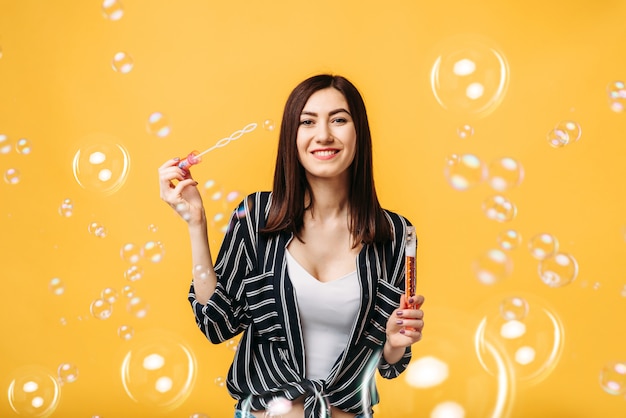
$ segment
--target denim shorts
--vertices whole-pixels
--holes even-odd
[[[234,418],[265,418],[262,416],[256,416],[252,415],[249,413],[244,413],[244,412],[240,410],[236,410],[235,413]],[[357,415],[356,414],[355,418],[366,418],[365,415],[359,415],[361,414]]]

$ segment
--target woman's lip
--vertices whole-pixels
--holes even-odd
[[[326,160],[334,158],[339,152],[339,150],[337,149],[323,149],[321,150],[316,150],[311,152],[311,153],[315,158],[323,160]]]

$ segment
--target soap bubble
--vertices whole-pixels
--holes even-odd
[[[181,405],[188,397],[194,384],[196,376],[196,361],[190,349],[182,342],[180,337],[161,330],[157,330],[146,334],[137,336],[131,341],[132,347],[125,356],[122,364],[121,373],[124,390],[131,399],[145,407],[152,408],[159,412],[170,411]]]
[[[41,366],[32,365],[20,367],[12,373],[12,379],[9,384],[8,389],[8,401],[10,406],[13,411],[20,415],[36,418],[43,418],[52,416],[58,406],[60,399],[60,389],[58,381],[54,376]]]
[[[132,282],[139,280],[143,277],[144,271],[140,266],[136,265],[131,265],[124,273],[124,277],[128,280]]]
[[[56,277],[55,277],[50,280],[48,288],[55,295],[59,296],[63,294],[65,290],[65,288],[64,284],[60,278]]]
[[[508,321],[513,320],[523,320],[528,313],[529,308],[528,303],[524,298],[517,296],[511,296],[503,299],[500,305],[500,312],[503,318]]]
[[[135,244],[130,242],[123,245],[120,252],[121,258],[125,261],[132,264],[136,264],[140,261],[141,257],[141,248]]]
[[[5,183],[13,185],[18,184],[21,180],[21,175],[20,171],[14,168],[10,168],[5,171],[4,177]]]
[[[97,222],[91,222],[88,226],[88,230],[90,234],[96,237],[103,238],[107,236],[108,232],[107,228]]]
[[[134,61],[132,57],[125,52],[121,51],[116,53],[115,54],[111,64],[114,71],[124,74],[128,73],[133,70],[134,65]]]
[[[498,249],[490,249],[476,258],[473,262],[472,267],[475,275],[479,282],[486,285],[492,285],[509,276],[512,272],[513,266],[511,258],[504,252]]]
[[[12,148],[12,144],[8,136],[4,134],[0,134],[0,154],[6,154],[10,153]]]
[[[116,0],[104,0],[102,3],[102,11],[104,16],[108,19],[114,21],[120,20],[123,16],[124,12],[123,7],[120,1]]]
[[[626,361],[613,361],[605,364],[601,370],[599,380],[600,380],[600,384],[603,390],[612,395],[621,395],[626,394]]]
[[[504,250],[511,250],[515,249],[520,245],[522,240],[521,235],[517,231],[512,229],[508,229],[499,233],[497,237],[497,241],[500,247]]]
[[[554,311],[544,302],[533,295],[517,295],[501,297],[489,303],[481,311],[487,313],[480,322],[476,330],[475,339],[476,352],[485,370],[494,373],[493,367],[491,360],[485,360],[486,348],[483,344],[488,343],[497,348],[511,363],[514,369],[513,375],[518,383],[526,385],[534,385],[547,378],[556,367],[562,355],[564,344],[564,332],[562,323]],[[512,300],[520,301],[513,311],[509,311]],[[505,299],[506,310],[510,315],[503,315],[502,308]],[[516,317],[511,320],[511,315]]]
[[[30,154],[32,150],[31,145],[31,141],[26,138],[20,138],[17,142],[15,146],[16,150],[19,154],[26,154],[24,155]]]
[[[78,378],[78,367],[71,363],[63,363],[58,366],[57,373],[59,382],[62,384],[75,382]]]
[[[514,159],[509,157],[505,157],[496,160],[491,163],[488,168],[488,182],[493,189],[497,191],[503,191],[518,186],[521,182],[524,175],[524,171],[522,165]]]
[[[94,300],[91,304],[90,309],[91,313],[94,317],[98,319],[105,320],[109,318],[112,314],[112,305],[109,301],[99,298]]]
[[[471,125],[465,124],[460,126],[457,129],[457,134],[459,138],[464,139],[471,137],[474,133],[474,129]]]
[[[451,154],[446,159],[446,164],[444,170],[444,174],[450,185],[457,190],[466,190],[473,186],[477,185],[485,179],[487,175],[487,167],[476,155],[470,154]]]
[[[484,200],[482,206],[483,211],[488,218],[500,222],[507,222],[513,220],[517,213],[517,207],[509,200],[505,196],[499,195],[493,195]]]
[[[122,325],[120,326],[119,326],[117,331],[120,338],[127,341],[131,339],[133,337],[134,333],[134,329],[132,326],[126,325]]]
[[[607,89],[608,98],[609,104],[610,109],[616,113],[620,113],[624,111],[626,107],[626,86],[624,82],[620,80],[614,81],[608,84]]]
[[[73,215],[74,205],[72,200],[68,198],[65,198],[60,205],[58,210],[60,215],[64,217],[70,217]]]
[[[575,280],[578,274],[578,264],[573,255],[564,253],[558,252],[539,261],[538,272],[541,279],[545,284],[551,287],[561,287],[570,283]]]
[[[529,250],[532,256],[538,260],[542,260],[553,255],[558,251],[559,245],[557,238],[550,234],[546,233],[542,233],[532,236],[528,243]]]
[[[450,112],[466,116],[483,117],[493,112],[501,103],[508,87],[509,77],[509,72],[507,60],[490,39],[468,35],[450,37],[438,46],[440,52],[435,61],[431,70],[431,87],[437,101],[442,107]]]
[[[389,404],[380,404],[382,414],[386,416],[399,417],[415,416],[416,407],[422,412],[418,415],[426,417],[455,418],[458,415],[441,415],[446,411],[454,412],[464,411],[465,417],[508,417],[513,405],[515,390],[511,364],[500,352],[487,341],[485,347],[490,363],[494,365],[494,373],[486,372],[477,356],[467,354],[474,351],[474,330],[480,318],[474,318],[471,313],[431,307],[428,314],[438,319],[438,323],[420,343],[420,350],[413,353],[413,359],[401,377],[404,381],[403,394],[395,398],[409,401]],[[382,397],[395,395],[382,393]],[[454,399],[454,406],[449,402]]]
[[[163,114],[159,112],[154,112],[149,116],[147,124],[147,128],[148,132],[158,137],[165,137],[169,135],[171,131],[167,117]]]
[[[107,195],[111,194],[119,190],[125,184],[130,168],[130,157],[126,149],[113,138],[107,135],[101,134],[92,134],[83,139],[83,144],[76,153],[73,160],[73,171],[74,177],[80,186],[88,190]]]
[[[143,246],[140,251],[142,257],[147,259],[151,261],[152,263],[156,263],[160,262],[163,258],[165,253],[164,247],[162,243],[157,241],[147,241]]]
[[[275,127],[274,121],[270,119],[268,119],[263,122],[263,128],[268,131],[274,131]]]

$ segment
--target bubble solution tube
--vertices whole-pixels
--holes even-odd
[[[414,226],[407,227],[405,249],[405,298],[408,304],[408,309],[418,309],[417,302],[408,303],[409,299],[416,296],[416,254],[417,242],[415,228]]]

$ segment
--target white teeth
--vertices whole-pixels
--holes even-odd
[[[325,150],[321,151],[315,151],[314,153],[315,155],[324,156],[328,156],[332,155],[336,153],[336,151],[330,150]]]

